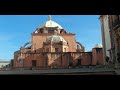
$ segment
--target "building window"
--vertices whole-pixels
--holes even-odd
[[[55,52],[58,52],[58,48],[55,48]]]
[[[47,47],[46,52],[49,52],[49,48],[48,49]]]
[[[114,19],[113,25],[114,27],[120,23],[119,16],[120,15],[116,15],[115,14]]]
[[[50,27],[48,29],[48,33],[54,33],[54,28]]]

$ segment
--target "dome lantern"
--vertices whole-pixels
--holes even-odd
[[[38,28],[44,28],[45,27],[50,28],[48,27],[53,28],[59,27],[57,28],[62,29],[63,29],[60,25],[51,19],[51,15],[49,15],[48,18],[49,19]]]
[[[49,15],[48,18],[48,20],[51,20],[51,15]]]
[[[102,44],[97,44],[96,43],[95,48],[102,48],[103,47]]]

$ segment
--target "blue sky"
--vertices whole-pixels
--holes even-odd
[[[7,60],[13,59],[14,51],[16,51],[27,42],[30,41],[31,37],[31,33],[38,27],[44,23],[44,22],[48,20],[48,15],[0,15],[0,59]],[[52,15],[52,20],[56,22],[62,26],[67,32],[70,32],[76,34],[76,40],[82,43],[85,48],[86,51],[90,51],[95,45],[95,44],[100,43],[101,45],[102,41],[101,34],[100,22],[98,18],[99,18],[99,15]]]

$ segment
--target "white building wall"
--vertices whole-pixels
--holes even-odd
[[[0,63],[0,68],[2,68],[2,66],[5,66],[9,64],[10,63]]]
[[[105,42],[105,52],[106,56],[109,56],[110,57],[109,51],[106,50],[109,50],[111,47],[110,35],[109,30],[110,32],[109,26],[108,15],[104,15],[103,19],[104,31],[103,29],[105,36],[105,40],[104,38]]]

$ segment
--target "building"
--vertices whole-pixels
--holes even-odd
[[[111,60],[114,64],[117,63],[118,63],[118,58],[120,55],[119,56],[120,52],[120,15],[101,15],[100,17],[102,29],[101,27],[102,31],[103,31],[108,33],[106,34],[105,34],[102,32],[103,36],[102,38],[103,38],[103,45],[104,49],[103,47],[104,51],[106,48],[106,46],[104,46],[106,42],[104,42],[105,41],[109,42],[107,46],[108,47],[110,47],[108,49],[110,58]],[[108,28],[103,28],[106,27]],[[106,57],[105,53],[104,54]],[[108,31],[109,29],[109,33]],[[105,38],[106,37],[108,38]]]
[[[111,42],[111,46],[112,46],[110,50],[111,54],[111,56],[113,59],[114,63],[118,63],[120,61],[118,59],[120,55],[120,15],[109,15],[109,23],[110,27],[108,28],[110,28]]]
[[[100,18],[101,25],[102,39],[103,50],[103,54],[104,64],[106,64],[106,60],[104,59],[108,56],[109,57],[111,57],[110,54],[109,50],[111,49],[111,41],[110,34],[109,21],[109,15],[101,15]],[[112,58],[111,59],[112,61]]]
[[[11,59],[9,65],[10,68],[14,67],[13,66],[13,61],[15,60]]]
[[[71,33],[69,33],[61,26],[57,23],[51,19],[51,16],[49,16],[47,21],[44,24],[37,28],[36,29],[32,34],[31,39],[31,41],[26,43],[23,47],[19,48],[21,49],[17,51],[14,53],[14,67],[17,68],[56,68],[54,67],[61,68],[67,68],[70,66],[75,66],[88,65],[92,65],[93,62],[92,59],[93,56],[99,54],[96,52],[95,51],[93,55],[92,52],[85,52],[85,48],[81,43],[76,41],[75,34]],[[30,45],[29,46],[29,47],[26,46]],[[95,62],[96,62],[96,60],[94,60]],[[100,64],[102,64],[101,62]],[[102,58],[101,59],[102,61]]]
[[[0,63],[0,68],[3,68],[11,62],[9,61],[1,60]]]
[[[103,65],[104,64],[103,59],[103,46],[100,44],[96,44],[94,48],[92,48],[92,65]]]

